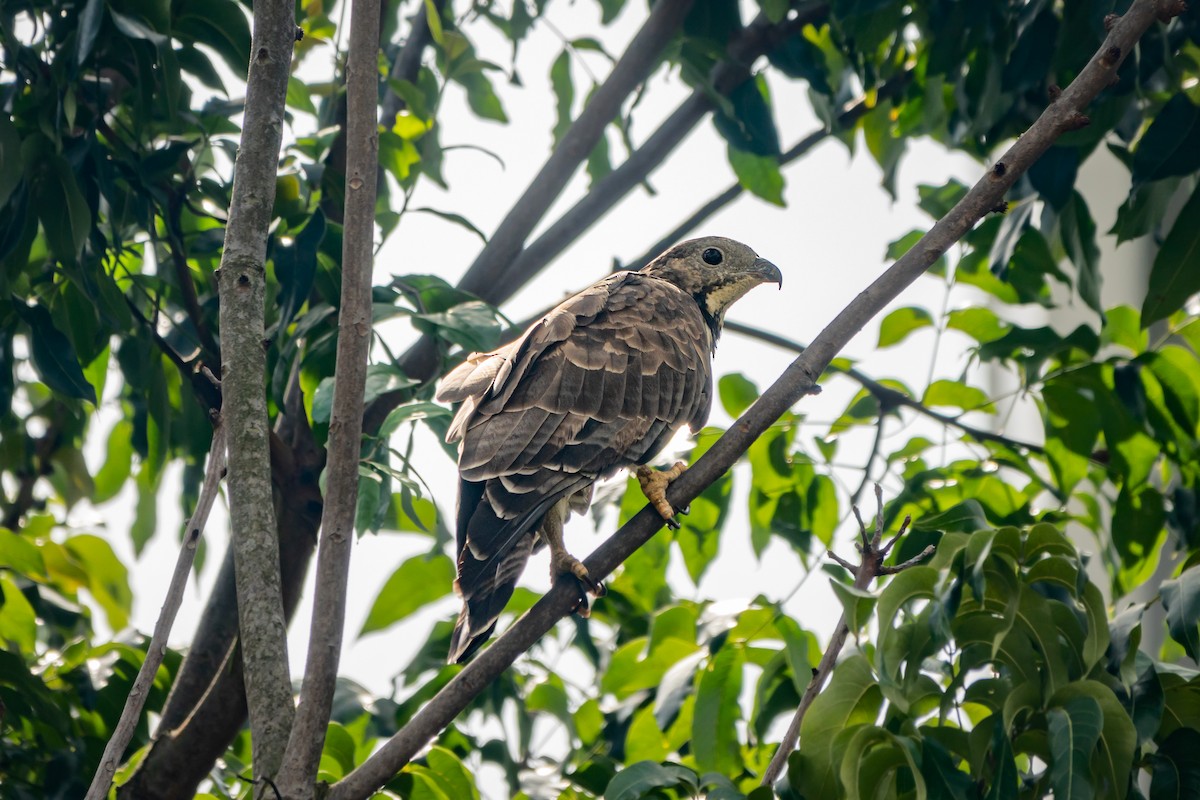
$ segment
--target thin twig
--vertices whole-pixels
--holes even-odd
[[[850,631],[846,615],[844,611],[821,660],[816,668],[785,734],[762,778],[761,785],[770,786],[778,779],[797,740],[804,716],[833,670]],[[918,556],[894,567],[883,567],[883,561],[892,545],[907,528],[907,521],[886,547],[879,547],[883,529],[883,512],[882,491],[879,484],[875,484],[877,507],[876,523],[872,536],[868,537],[856,506],[855,515],[860,521],[860,537],[866,544],[861,550],[860,564],[856,565],[850,563],[830,550],[827,555],[854,576],[853,587],[859,590],[866,590],[874,579],[881,575],[892,574],[921,562],[935,552],[932,544]]]
[[[135,731],[154,678],[166,652],[168,639],[192,569],[199,542],[225,472],[226,448],[226,433],[219,414],[213,414],[214,428],[207,469],[194,512],[188,521],[172,578],[142,664],[132,685],[120,718],[107,744],[86,796],[86,800],[102,800],[107,796],[114,774]]]
[[[283,795],[292,800],[311,798],[332,704],[342,646],[349,570],[357,506],[365,382],[372,331],[372,285],[378,155],[378,131],[376,116],[380,0],[353,0],[350,24],[349,59],[347,67],[347,164],[339,324],[334,381],[336,386],[329,425],[326,495],[319,547],[315,595],[305,673],[295,719],[278,779]]]
[[[885,385],[853,367],[831,366],[827,371],[843,375],[855,381],[879,401],[882,413],[891,408],[900,407],[908,408],[921,415],[957,429],[967,434],[977,441],[997,443],[1014,450],[1021,450],[1040,455],[1046,454],[1043,445],[1020,440],[974,426],[964,422],[958,417],[936,411],[903,393]],[[774,333],[731,320],[727,320],[724,329],[798,353],[803,353],[806,348],[803,344]]]
[[[998,163],[964,198],[897,262],[852,301],[760,397],[668,490],[668,503],[681,508],[727,471],[755,440],[799,400],[814,390],[816,381],[847,342],[1001,201],[1018,178],[1067,130],[1078,125],[1081,110],[1111,81],[1122,58],[1152,23],[1158,10],[1154,0],[1139,0],[1113,29],[1101,50],[1062,95],[1006,153]],[[359,766],[330,788],[328,800],[364,800],[402,767],[481,692],[558,621],[578,606],[578,586],[564,580],[556,582],[545,596],[441,689],[402,729]],[[657,511],[647,505],[584,561],[588,573],[600,581],[648,540],[665,524]]]
[[[880,452],[884,435],[884,428],[886,415],[881,411],[876,422],[872,445],[863,468],[863,476],[857,488],[850,498],[851,506],[857,505],[863,492],[871,482],[871,470],[875,460]]]

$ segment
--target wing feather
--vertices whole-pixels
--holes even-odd
[[[658,453],[680,426],[704,424],[711,396],[711,334],[694,299],[671,283],[642,273],[618,273],[563,303],[513,343],[490,354],[473,355],[444,379],[437,398],[462,404],[452,424],[450,439],[460,438],[461,489],[458,519],[459,587],[465,606],[455,631],[452,660],[466,657],[488,637],[532,549],[543,517],[557,503],[623,467],[644,463]]]

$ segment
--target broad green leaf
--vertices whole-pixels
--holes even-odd
[[[714,114],[713,119],[716,128],[729,145],[731,160],[734,152],[739,151],[758,156],[770,157],[778,170],[776,159],[780,153],[779,138],[768,99],[765,95],[766,86],[761,77],[745,81],[728,94],[729,103]]]
[[[28,538],[5,528],[0,528],[0,568],[6,568],[28,578],[45,579],[46,575],[45,565],[41,554],[37,546]]]
[[[33,183],[34,200],[50,249],[59,260],[72,264],[79,258],[92,226],[91,211],[79,187],[74,170],[62,157],[51,152],[41,152],[36,157],[38,162],[32,167],[36,176]],[[27,147],[22,149],[25,157],[34,157],[28,151],[37,148]],[[33,136],[25,143],[36,142]]]
[[[378,434],[381,439],[391,436],[403,423],[434,418],[447,418],[451,416],[451,410],[431,402],[418,401],[400,405],[391,410],[381,425]]]
[[[97,401],[94,389],[87,380],[80,365],[74,348],[65,334],[56,327],[48,311],[41,305],[30,306],[23,300],[14,296],[12,307],[31,329],[31,347],[33,362],[41,378],[51,389],[68,397],[88,400],[95,405]]]
[[[738,702],[742,684],[745,651],[742,647],[727,645],[719,650],[700,675],[693,721],[692,738],[693,755],[700,770],[704,772],[714,771],[726,774],[735,774],[740,762],[737,724],[741,717],[741,710]]]
[[[919,307],[902,307],[888,313],[880,324],[879,336],[877,347],[889,347],[903,342],[913,331],[933,326],[933,319],[929,312]]]
[[[21,154],[21,141],[14,125],[7,115],[2,115],[0,119],[0,209],[4,208],[5,205],[21,180],[24,172]],[[103,6],[102,0],[90,0],[89,6]]]
[[[615,775],[604,790],[604,800],[640,800],[653,795],[655,790],[685,787],[693,792],[699,783],[698,775],[683,766],[642,761],[629,765]]]
[[[1096,226],[1090,215],[1086,201],[1079,192],[1074,191],[1071,200],[1062,210],[1060,217],[1060,233],[1063,245],[1077,272],[1077,288],[1080,298],[1091,308],[1101,315],[1100,294],[1101,278],[1098,247],[1096,243]]]
[[[564,49],[552,64],[550,71],[551,87],[555,97],[557,118],[553,131],[554,141],[556,145],[569,128],[572,120],[572,108],[574,100],[574,86],[571,75],[570,50]]]
[[[175,3],[171,34],[191,42],[200,43],[215,50],[234,74],[244,74],[250,59],[251,33],[246,13],[242,6],[233,0],[184,0]]]
[[[757,196],[777,206],[785,206],[785,201],[783,196],[784,180],[776,155],[760,155],[729,145],[728,150],[729,162],[741,186]]]
[[[1105,323],[1101,332],[1101,344],[1115,344],[1126,348],[1136,355],[1143,352],[1148,345],[1148,333],[1141,327],[1138,312],[1129,306],[1119,305],[1106,311]]]
[[[1167,622],[1172,638],[1181,645],[1193,660],[1200,660],[1200,567],[1193,567],[1183,572],[1179,577],[1164,582],[1160,589],[1162,601],[1167,613]]]
[[[1200,169],[1200,108],[1193,104],[1184,93],[1175,93],[1157,115],[1149,127],[1140,139],[1134,152],[1132,171],[1135,185],[1167,177],[1188,174]]]
[[[1195,268],[1200,259],[1200,186],[1198,186],[1180,212],[1156,256],[1151,271],[1147,294],[1141,310],[1141,325],[1145,329],[1155,322],[1166,317],[1183,306],[1191,296],[1200,291],[1200,269]]]
[[[275,275],[281,287],[277,299],[280,308],[278,326],[278,337],[284,337],[288,327],[310,297],[317,270],[317,254],[327,228],[325,214],[318,208],[289,245],[276,244],[274,256]]]
[[[1126,565],[1133,565],[1153,556],[1161,532],[1165,524],[1165,515],[1162,494],[1152,486],[1144,484],[1138,487],[1122,486],[1113,511],[1112,528],[1113,541]]]
[[[431,556],[421,555],[410,558],[394,571],[378,594],[359,633],[360,636],[385,628],[404,619],[420,608],[451,593],[455,576],[454,563],[445,555],[438,554]]]
[[[646,705],[635,713],[625,736],[625,759],[629,762],[637,762],[641,761],[660,762],[667,757],[670,751],[669,743],[665,735],[656,722],[653,705]]]
[[[1047,713],[1047,730],[1051,754],[1049,778],[1056,800],[1092,800],[1095,796],[1090,780],[1090,759],[1102,732],[1103,716],[1099,702],[1085,695],[1071,698],[1062,707],[1050,709]]]
[[[74,536],[66,541],[63,546],[79,564],[86,565],[86,587],[105,613],[109,624],[114,631],[119,631],[127,625],[132,607],[133,597],[126,568],[117,558],[109,544],[98,536],[84,534]]]
[[[718,393],[723,407],[727,414],[734,418],[738,417],[748,409],[758,397],[760,393],[756,384],[740,373],[732,373],[722,376],[718,381]]]
[[[1109,687],[1097,681],[1084,680],[1065,685],[1049,699],[1049,707],[1061,706],[1065,707],[1075,698],[1086,696],[1097,702],[1103,714],[1103,726],[1098,746],[1093,753],[1089,766],[1089,771],[1095,792],[1091,797],[1102,798],[1125,798],[1138,735],[1128,713]]]
[[[830,585],[842,606],[847,625],[850,631],[856,635],[869,623],[877,598],[875,594],[867,590],[858,589],[834,579]]]
[[[942,379],[933,381],[926,390],[922,400],[923,404],[930,406],[945,406],[957,408],[966,411],[978,411],[990,413],[994,413],[995,409],[985,391],[956,381]]]
[[[903,768],[908,767],[908,775],[916,785],[916,797],[923,797],[927,793],[923,778],[910,747],[905,747],[905,741],[885,730],[872,726],[861,726],[850,739],[840,766],[840,778],[846,797],[879,797],[894,789],[897,782],[897,772]]]
[[[912,526],[915,530],[937,530],[969,533],[989,527],[982,505],[976,500],[972,498],[957,504],[943,512],[931,515],[925,515],[917,519]]]
[[[22,652],[33,653],[36,649],[38,625],[37,614],[28,600],[8,575],[0,571],[0,642],[10,648],[14,647]]]
[[[839,734],[851,731],[859,725],[872,724],[875,720],[882,702],[881,692],[864,655],[853,655],[838,663],[827,687],[814,700],[801,725],[800,750],[789,761],[789,779],[793,787],[801,790],[806,797],[839,797],[837,777],[841,762],[839,749],[845,747],[846,741],[839,742]]]
[[[410,209],[414,213],[426,213],[438,217],[462,228],[468,231],[478,238],[483,245],[487,245],[487,238],[486,234],[463,215],[455,213],[427,207],[419,207]]]
[[[998,318],[994,311],[988,308],[975,306],[967,308],[954,310],[949,313],[947,320],[947,328],[961,331],[982,344],[1000,339],[1012,326]]]
[[[624,644],[614,652],[600,681],[600,687],[603,691],[612,693],[619,698],[624,698],[637,691],[657,687],[666,671],[684,659],[698,653],[700,647],[693,641],[689,642],[674,638],[667,638],[650,653],[646,653],[647,639],[640,637]]]
[[[424,757],[431,773],[436,776],[437,781],[447,796],[456,800],[479,800],[480,794],[476,787],[474,778],[456,754],[445,747],[434,745]]]
[[[1178,728],[1160,743],[1151,759],[1152,775],[1150,786],[1150,800],[1183,800],[1200,796],[1200,760],[1196,757],[1200,750],[1200,732],[1192,728]]]

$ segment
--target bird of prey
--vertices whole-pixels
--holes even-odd
[[[683,463],[661,473],[645,466],[686,422],[693,432],[705,425],[712,399],[711,358],[729,305],[762,282],[783,283],[779,269],[742,243],[722,237],[706,237],[679,243],[639,270],[614,273],[560,304],[511,343],[490,353],[473,354],[444,378],[436,397],[443,402],[462,402],[446,435],[449,442],[460,440],[456,587],[464,603],[450,642],[449,663],[466,661],[490,636],[532,551],[549,546],[552,576],[573,575],[591,594],[601,595],[604,589],[564,547],[561,529],[569,514],[586,511],[595,481],[634,466],[644,491],[668,524],[675,513],[665,498],[666,484],[683,472]]]

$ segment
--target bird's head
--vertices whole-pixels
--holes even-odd
[[[670,282],[694,297],[712,328],[715,337],[719,332],[727,309],[756,285],[768,282],[777,283],[782,288],[782,274],[774,264],[760,257],[748,246],[732,239],[713,236],[689,240],[676,245],[659,256],[640,271]]]

